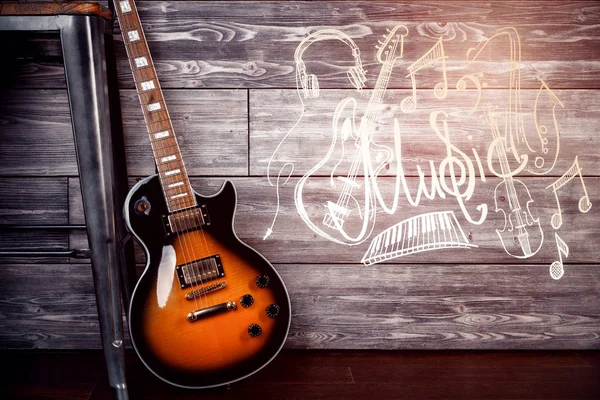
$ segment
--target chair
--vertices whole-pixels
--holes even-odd
[[[123,245],[127,238],[123,221],[122,210],[127,189],[127,178],[116,81],[116,69],[112,57],[112,14],[110,10],[96,3],[71,2],[67,3],[9,3],[0,3],[0,31],[56,31],[60,33],[67,87],[83,200],[101,334],[109,381],[117,399],[128,399],[125,377],[121,291],[120,282],[124,280],[124,286],[128,288],[126,268],[119,268],[123,261]],[[128,304],[129,290],[123,290],[124,304]],[[107,64],[107,55],[112,62]]]

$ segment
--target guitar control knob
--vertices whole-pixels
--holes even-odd
[[[138,215],[149,215],[151,209],[151,205],[146,196],[142,196],[140,199],[135,202],[134,207],[135,213]]]
[[[276,304],[270,304],[270,305],[266,307],[266,313],[268,317],[273,318],[277,317],[278,316],[280,311],[280,307]]]
[[[260,288],[264,288],[267,287],[270,281],[270,277],[268,275],[262,274],[258,276],[255,281],[256,285]]]
[[[245,308],[247,308],[254,304],[254,299],[252,295],[248,294],[244,294],[240,299],[240,305]]]
[[[248,328],[248,333],[251,337],[255,337],[259,336],[262,332],[262,328],[257,324],[251,324]]]

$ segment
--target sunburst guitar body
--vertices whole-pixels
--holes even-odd
[[[147,259],[146,267],[133,292],[129,313],[129,330],[134,347],[144,364],[156,375],[169,383],[183,387],[200,388],[224,385],[241,379],[259,370],[275,357],[284,344],[290,325],[290,301],[285,287],[279,275],[265,258],[238,239],[233,229],[233,221],[236,202],[236,192],[231,182],[226,182],[216,195],[208,198],[195,193],[197,206],[169,214],[158,177],[152,176],[138,183],[131,191],[127,199],[125,213],[128,227],[144,249]]]

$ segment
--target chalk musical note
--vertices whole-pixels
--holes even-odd
[[[433,66],[435,62],[440,61],[442,66],[442,74],[443,80],[435,85],[434,90],[434,96],[438,99],[444,99],[447,95],[448,87],[446,73],[446,67],[444,51],[442,41],[442,37],[440,37],[437,43],[420,58],[408,67],[409,74],[412,84],[412,95],[403,99],[401,103],[401,110],[405,113],[411,113],[415,111],[417,106],[416,87],[416,83],[415,74],[424,68]]]
[[[554,229],[559,229],[561,226],[563,221],[562,216],[562,211],[557,191],[562,187],[572,180],[578,175],[579,176],[584,194],[580,199],[578,204],[579,212],[586,213],[591,209],[592,203],[590,202],[586,187],[581,172],[581,168],[578,162],[578,156],[576,156],[572,166],[559,178],[552,184],[546,187],[545,189],[552,188],[557,202],[558,211],[551,216],[551,224]]]
[[[559,260],[553,262],[550,266],[549,272],[551,277],[556,280],[560,279],[564,274],[563,257],[563,253],[566,259],[569,255],[569,248],[568,246],[559,235],[555,231],[555,236],[557,248],[559,256]]]

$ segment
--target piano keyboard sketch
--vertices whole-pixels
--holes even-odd
[[[515,27],[504,27],[493,32],[461,58],[466,73],[454,83],[447,73],[447,65],[452,58],[445,51],[443,38],[439,37],[431,47],[405,67],[400,67],[398,60],[405,58],[404,43],[410,32],[406,26],[399,24],[386,31],[374,50],[380,69],[367,104],[361,112],[358,97],[348,96],[340,100],[331,115],[331,128],[320,136],[331,139],[327,151],[312,168],[299,173],[290,157],[279,154],[284,142],[291,139],[292,133],[302,135],[303,122],[310,117],[306,101],[320,96],[317,76],[309,73],[303,59],[306,50],[312,43],[328,40],[340,41],[351,49],[354,66],[346,70],[352,86],[360,92],[367,79],[367,72],[363,70],[359,49],[353,39],[337,29],[320,29],[302,40],[295,51],[296,81],[301,115],[276,147],[267,165],[268,183],[276,187],[277,209],[271,225],[264,236],[265,241],[273,232],[279,208],[279,191],[295,171],[300,177],[294,188],[294,202],[299,216],[311,231],[325,239],[341,245],[358,246],[372,239],[361,261],[368,265],[426,251],[456,248],[472,249],[479,247],[467,239],[459,220],[474,225],[484,225],[490,206],[503,222],[501,226],[492,227],[505,254],[516,259],[528,259],[538,254],[544,241],[542,222],[549,222],[552,229],[558,230],[563,224],[559,190],[578,176],[584,193],[579,202],[579,211],[586,214],[592,206],[576,155],[572,167],[545,189],[555,196],[558,211],[547,219],[539,216],[538,202],[519,175],[526,172],[536,176],[546,175],[555,170],[561,147],[561,140],[557,112],[566,106],[542,79],[534,102],[529,109],[523,105],[521,89],[521,39]],[[432,99],[439,107],[429,112],[429,125],[435,141],[445,147],[445,152],[431,161],[419,155],[426,162],[415,165],[417,185],[408,185],[402,146],[403,130],[398,120],[420,110],[419,96],[427,95],[427,90],[417,91],[417,81],[426,73],[436,75]],[[458,92],[473,93],[473,104],[464,104],[464,112],[482,119],[481,131],[487,135],[478,148],[462,149],[453,142],[459,133],[448,121],[458,115],[446,108],[450,85]],[[391,79],[398,76],[410,79],[410,94],[398,103],[401,114],[393,117],[393,146],[378,144],[378,122],[386,102],[386,92]],[[479,69],[489,62],[489,56],[509,64],[504,89],[490,100],[486,75]],[[421,207],[423,202],[436,199],[453,203],[461,212],[457,215],[449,209],[410,216],[410,211]],[[561,260],[551,263],[550,276],[558,280],[564,275],[563,256],[569,256],[568,244],[554,231],[555,243]],[[486,175],[500,180],[493,191],[494,199],[471,204],[476,188],[486,182]],[[402,217],[400,222],[382,227],[383,231],[377,232],[376,218],[378,213]],[[312,177],[329,176],[327,188],[311,186]],[[393,191],[383,190],[383,185],[392,183]],[[385,179],[379,176],[385,167],[389,170]],[[318,109],[312,113],[322,115],[325,111]]]
[[[405,255],[432,250],[452,248],[478,247],[469,243],[453,211],[441,211],[421,214],[402,221],[378,234],[372,241],[367,251],[361,261],[365,266],[381,262]]]

